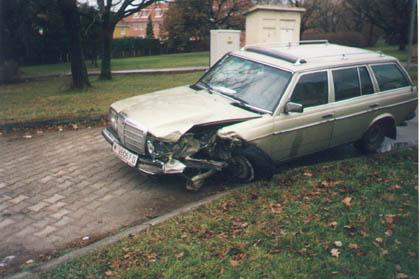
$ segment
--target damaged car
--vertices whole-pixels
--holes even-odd
[[[396,58],[365,50],[331,44],[327,42],[301,42],[297,44],[247,47],[224,56],[193,85],[173,88],[117,101],[111,105],[109,112],[109,126],[102,131],[103,136],[112,146],[112,150],[123,162],[149,175],[178,174],[185,176],[187,190],[198,190],[209,177],[218,172],[224,171],[239,181],[249,182],[259,177],[271,177],[274,164],[336,146],[353,142],[358,149],[365,152],[374,152],[382,143],[385,137],[396,138],[396,126],[413,115],[417,105],[417,89],[408,74]]]

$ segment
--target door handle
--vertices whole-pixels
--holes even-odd
[[[324,119],[328,119],[333,117],[335,115],[331,114],[328,114],[321,117]]]
[[[379,107],[379,104],[376,103],[374,104],[369,105],[370,108],[374,108]]]

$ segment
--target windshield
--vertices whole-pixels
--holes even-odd
[[[246,104],[268,111],[273,112],[283,94],[292,74],[289,72],[244,59],[239,57],[229,55],[224,58],[201,79],[199,83],[208,88],[216,91]]]

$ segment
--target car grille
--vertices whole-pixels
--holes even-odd
[[[145,155],[145,147],[147,132],[140,129],[133,124],[128,121],[121,115],[119,115],[118,120],[118,134],[121,141],[124,146],[129,149],[141,155]]]

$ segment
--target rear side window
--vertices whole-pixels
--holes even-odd
[[[411,85],[410,84],[406,76],[402,72],[396,64],[387,64],[381,65],[372,66],[373,71],[378,82],[379,87],[381,91],[390,90],[407,86]]]
[[[359,67],[360,82],[361,86],[361,91],[362,95],[365,95],[374,93],[374,90],[371,79],[369,75],[368,71],[366,67]]]
[[[320,73],[307,74],[301,77],[294,90],[291,98],[291,102],[302,104],[305,108],[324,104],[328,103],[328,81],[327,72],[318,72]]]
[[[333,76],[335,92],[335,100],[338,101],[360,96],[361,92],[359,80],[359,76],[357,68],[352,68],[348,69],[334,70],[333,72]]]

